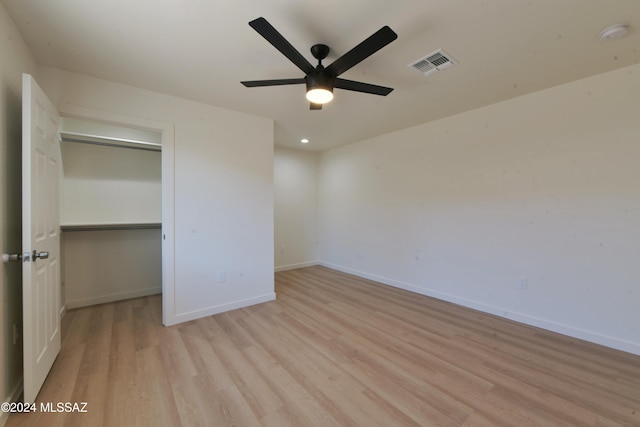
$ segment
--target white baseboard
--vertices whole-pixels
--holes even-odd
[[[308,261],[310,262],[306,262],[293,264],[281,266],[276,266],[274,269],[275,272],[277,272],[308,267],[314,266],[319,264],[319,262],[317,261]]]
[[[261,303],[272,301],[276,299],[276,294],[273,292],[264,295],[223,304],[198,310],[177,314],[173,318],[174,322],[164,325],[169,326],[217,314],[236,309],[242,308]]]
[[[66,309],[70,309],[106,303],[122,300],[158,294],[162,292],[162,287],[155,287],[153,288],[149,288],[132,291],[116,293],[89,298],[67,301],[66,302]]]
[[[22,393],[23,391],[23,379],[21,378],[10,394],[6,398],[3,402],[16,402]],[[0,427],[3,427],[8,419],[9,413],[4,412],[0,412]]]
[[[319,265],[402,289],[448,302],[529,325],[593,343],[630,353],[640,356],[640,344],[582,329],[574,326],[568,325],[518,312],[515,312],[505,308],[494,306],[427,288],[420,287],[388,278],[371,274],[342,266],[320,261]]]

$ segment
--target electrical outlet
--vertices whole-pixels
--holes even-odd
[[[224,271],[218,271],[217,276],[217,281],[220,283],[222,283],[226,281],[226,272]]]
[[[527,277],[518,277],[517,282],[517,287],[521,290],[527,290],[528,288],[528,281]]]

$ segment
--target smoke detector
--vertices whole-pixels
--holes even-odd
[[[411,67],[427,76],[439,71],[446,69],[458,63],[453,57],[445,52],[441,49],[440,49],[408,65],[408,67]]]
[[[624,37],[628,32],[628,25],[624,24],[617,24],[606,28],[600,32],[599,37],[603,40],[615,40]]]

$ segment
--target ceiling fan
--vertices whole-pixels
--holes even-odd
[[[336,60],[330,65],[325,68],[322,64],[322,60],[328,56],[330,48],[322,43],[311,46],[311,53],[318,61],[318,65],[314,66],[303,56],[264,18],[260,17],[248,23],[255,30],[292,62],[305,73],[305,78],[247,81],[240,82],[247,87],[255,87],[300,84],[306,84],[307,90],[306,96],[310,103],[310,110],[321,110],[323,104],[333,99],[333,89],[336,88],[384,96],[388,95],[393,89],[381,86],[339,78],[338,76],[362,61],[396,39],[397,35],[390,27],[385,26]]]

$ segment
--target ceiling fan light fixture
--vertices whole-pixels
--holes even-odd
[[[333,98],[333,94],[331,90],[326,88],[316,88],[307,91],[306,96],[307,100],[315,104],[324,104],[330,102]]]
[[[322,68],[320,70],[316,70],[316,72],[308,74],[305,78],[307,91],[306,96],[307,100],[315,104],[324,104],[330,102],[333,98],[333,86],[334,80],[331,76],[324,72]]]

